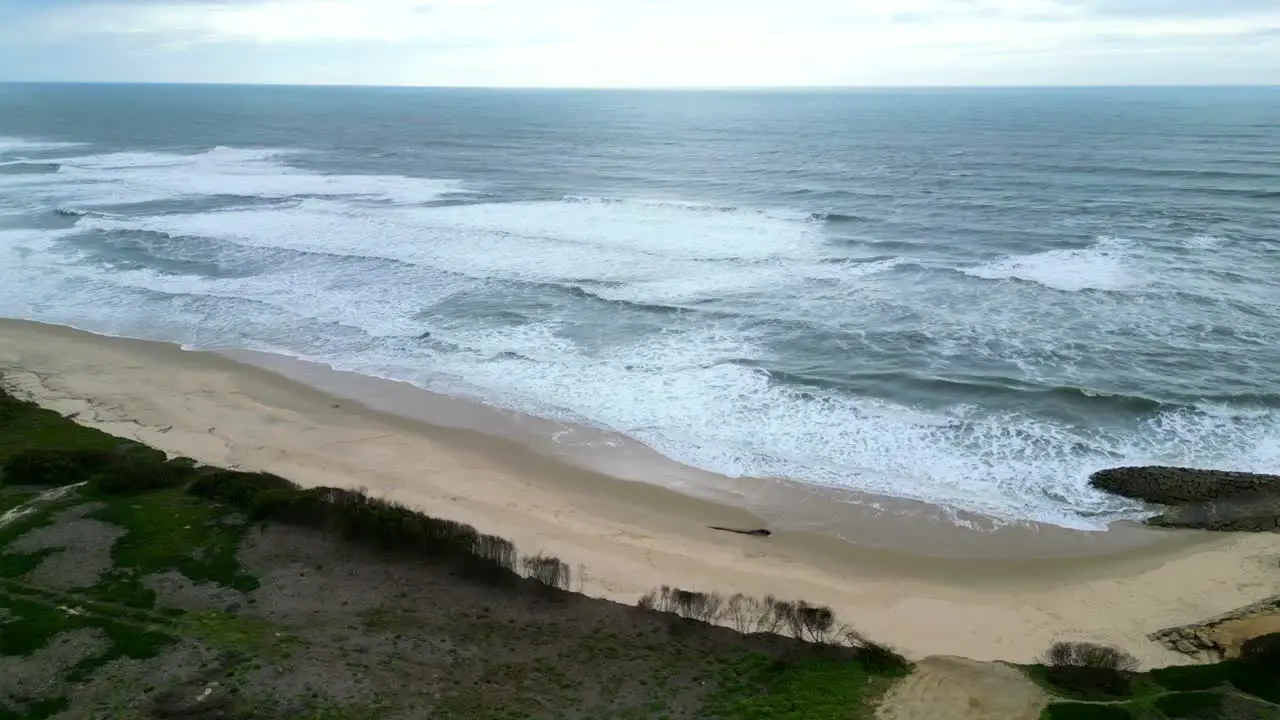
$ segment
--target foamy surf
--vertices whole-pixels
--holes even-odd
[[[1006,257],[962,270],[971,276],[992,280],[1020,280],[1034,282],[1056,290],[1071,292],[1092,289],[1097,290],[1126,291],[1143,287],[1151,278],[1142,273],[1135,245],[1132,241],[1115,237],[1101,237],[1087,247],[1075,249],[1058,249],[1023,255]]]
[[[1280,464],[1280,416],[1244,378],[1277,331],[1266,319],[1276,303],[1260,291],[1196,315],[1230,289],[1181,279],[1215,260],[1161,255],[1162,240],[1114,234],[1022,246],[1016,251],[877,235],[884,222],[861,212],[621,195],[504,191],[502,173],[488,182],[399,174],[357,174],[321,152],[220,146],[188,152],[131,149],[87,154],[83,146],[14,146],[58,165],[53,173],[0,175],[0,183],[29,226],[0,229],[0,314],[63,323],[105,333],[176,341],[194,349],[243,348],[279,353],[628,435],[679,461],[728,476],[778,477],[931,503],[1010,521],[1033,520],[1093,530],[1138,508],[1088,489],[1087,474],[1108,465],[1154,462],[1264,470]],[[1221,357],[1178,369],[1180,345],[1211,332]],[[1203,251],[1200,234],[1178,246]]]

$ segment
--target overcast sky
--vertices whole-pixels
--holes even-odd
[[[0,0],[0,80],[129,81],[589,87],[675,86],[1211,84],[1280,84],[1280,0]]]

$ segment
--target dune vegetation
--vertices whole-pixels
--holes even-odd
[[[85,717],[247,719],[486,718],[872,718],[884,693],[913,670],[910,662],[834,616],[830,609],[798,600],[659,587],[631,607],[574,593],[574,580],[590,569],[517,547],[508,540],[349,489],[305,488],[272,474],[210,467],[98,431],[0,390],[0,720]],[[1043,663],[1021,669],[1045,690],[1043,718],[1280,718],[1280,680],[1275,643],[1259,643],[1238,660],[1140,673],[1123,653],[1111,648],[1065,643],[1048,650]]]

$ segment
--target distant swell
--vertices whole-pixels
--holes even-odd
[[[825,222],[832,224],[843,224],[864,223],[870,220],[863,216],[830,212],[813,212],[807,217],[811,221]]]
[[[651,200],[625,198],[567,195],[562,198],[562,202],[570,204],[625,205],[631,205],[678,209],[704,212],[727,213],[739,212],[743,209],[735,206],[721,206],[708,204],[677,201]]]
[[[1145,396],[1070,386],[1043,386],[1008,377],[932,377],[910,372],[855,373],[851,377],[837,379],[787,371],[769,367],[747,358],[727,362],[760,369],[776,382],[797,388],[846,391],[856,395],[872,391],[877,386],[912,388],[921,393],[964,398],[966,402],[1016,405],[1034,397],[1054,397],[1065,407],[1076,406],[1108,411],[1127,416],[1153,416],[1162,412],[1182,410],[1197,411],[1205,405],[1227,405],[1263,409],[1280,409],[1280,395],[1273,394],[1225,395],[1216,394],[1192,397],[1158,399]]]
[[[33,162],[20,162],[14,162],[0,163],[0,175],[46,174],[58,173],[62,166],[57,163]]]

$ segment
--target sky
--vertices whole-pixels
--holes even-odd
[[[0,81],[187,82],[534,87],[631,87],[1280,84],[1280,0],[0,0]]]

